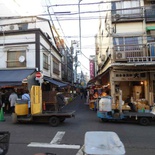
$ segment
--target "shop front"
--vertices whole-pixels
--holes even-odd
[[[0,70],[0,88],[4,90],[6,89],[10,89],[14,88],[19,95],[20,97],[20,95],[24,89],[29,89],[30,91],[31,86],[37,83],[35,80],[35,69],[9,69],[7,70]]]
[[[90,109],[97,110],[98,108],[98,103],[99,101],[103,96],[110,95],[110,83],[109,70],[97,76],[93,79],[90,80],[87,85],[88,97],[88,104]]]
[[[155,74],[154,72],[147,69],[121,69],[111,68],[111,69],[104,73],[100,77],[100,78],[101,79],[97,79],[90,84],[94,85],[95,86],[91,87],[93,90],[98,89],[103,89],[109,92],[109,94],[112,98],[112,105],[113,109],[117,109],[120,107],[118,107],[121,101],[122,106],[124,109],[122,110],[131,110],[131,107],[128,106],[127,99],[130,98],[130,102],[131,102],[136,106],[136,110],[142,111],[140,110],[144,109],[149,112],[151,106],[154,104],[155,98]],[[95,81],[96,82],[99,81],[100,85],[95,85]]]
[[[116,70],[111,72],[111,95],[113,99],[113,105],[117,108],[121,101],[122,106],[129,105],[131,102],[135,107],[135,109],[133,110],[141,112],[143,110],[150,112],[150,106],[154,105],[153,104],[153,98],[152,87],[150,77],[150,72],[144,71],[143,72],[138,70],[136,71],[124,71]]]

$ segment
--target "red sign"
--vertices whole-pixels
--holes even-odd
[[[93,79],[95,76],[94,72],[95,74],[95,69],[94,60],[90,60],[89,64],[90,66],[90,79]]]
[[[41,78],[42,76],[41,72],[36,72],[36,78]]]

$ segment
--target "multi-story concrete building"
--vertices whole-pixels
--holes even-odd
[[[95,79],[96,81],[98,80],[103,87],[108,86],[110,90],[113,101],[115,104],[117,96],[121,96],[119,95],[120,89],[122,92],[122,99],[125,100],[128,95],[132,96],[134,101],[141,99],[147,100],[150,105],[154,104],[155,98],[155,6],[154,1],[148,0],[124,0],[118,1],[112,0],[108,1],[108,0],[100,4],[100,22],[99,29],[98,33],[96,37],[96,49],[97,71],[98,75]]]
[[[46,87],[49,83],[54,85],[61,86],[66,85],[62,82],[59,82],[62,80],[61,71],[61,60],[62,56],[58,50],[55,42],[50,23],[47,19],[35,17],[23,17],[25,18],[17,17],[12,17],[8,18],[1,18],[0,23],[0,29],[1,27],[0,36],[0,62],[1,60],[0,69],[0,86],[15,86],[19,85],[22,86],[22,83],[27,83],[29,89],[32,84],[37,84],[38,82],[35,77],[36,72],[41,72],[43,76],[43,80],[42,82]]]

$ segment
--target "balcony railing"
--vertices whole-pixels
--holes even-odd
[[[135,21],[144,19],[143,18],[143,11],[141,7],[137,8],[132,8],[122,9],[112,10],[112,22],[131,21]]]
[[[150,62],[155,61],[155,47],[148,50],[147,51],[146,45],[116,45],[118,46],[114,46],[114,50],[115,60],[117,62],[138,62],[136,63],[141,62]]]
[[[151,22],[155,21],[155,6],[154,6],[150,8],[146,7],[148,8],[145,8],[145,16],[146,22]]]

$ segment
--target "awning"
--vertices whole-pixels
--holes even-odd
[[[88,87],[89,87],[102,84],[104,82],[101,82],[101,79],[103,81],[103,77],[108,73],[109,75],[109,72],[110,68],[108,69],[95,77],[92,79],[88,81],[87,86]],[[105,80],[104,78],[104,81],[108,82],[107,81],[107,77]]]
[[[49,77],[44,76],[43,79],[50,82],[51,83],[58,86],[59,87],[64,87],[68,86],[68,84],[55,80]]]
[[[103,74],[99,75],[98,75],[92,79],[88,81],[87,86],[88,87],[96,85],[100,85],[101,84],[97,81],[99,80],[100,80],[100,79],[102,75]]]
[[[7,70],[0,70],[0,86],[10,86],[17,85],[21,85],[23,80],[24,79],[28,77],[28,75],[31,75],[34,71],[35,73],[35,69],[11,69]]]
[[[147,26],[146,29],[146,31],[153,31],[154,30],[155,32],[155,26]]]

